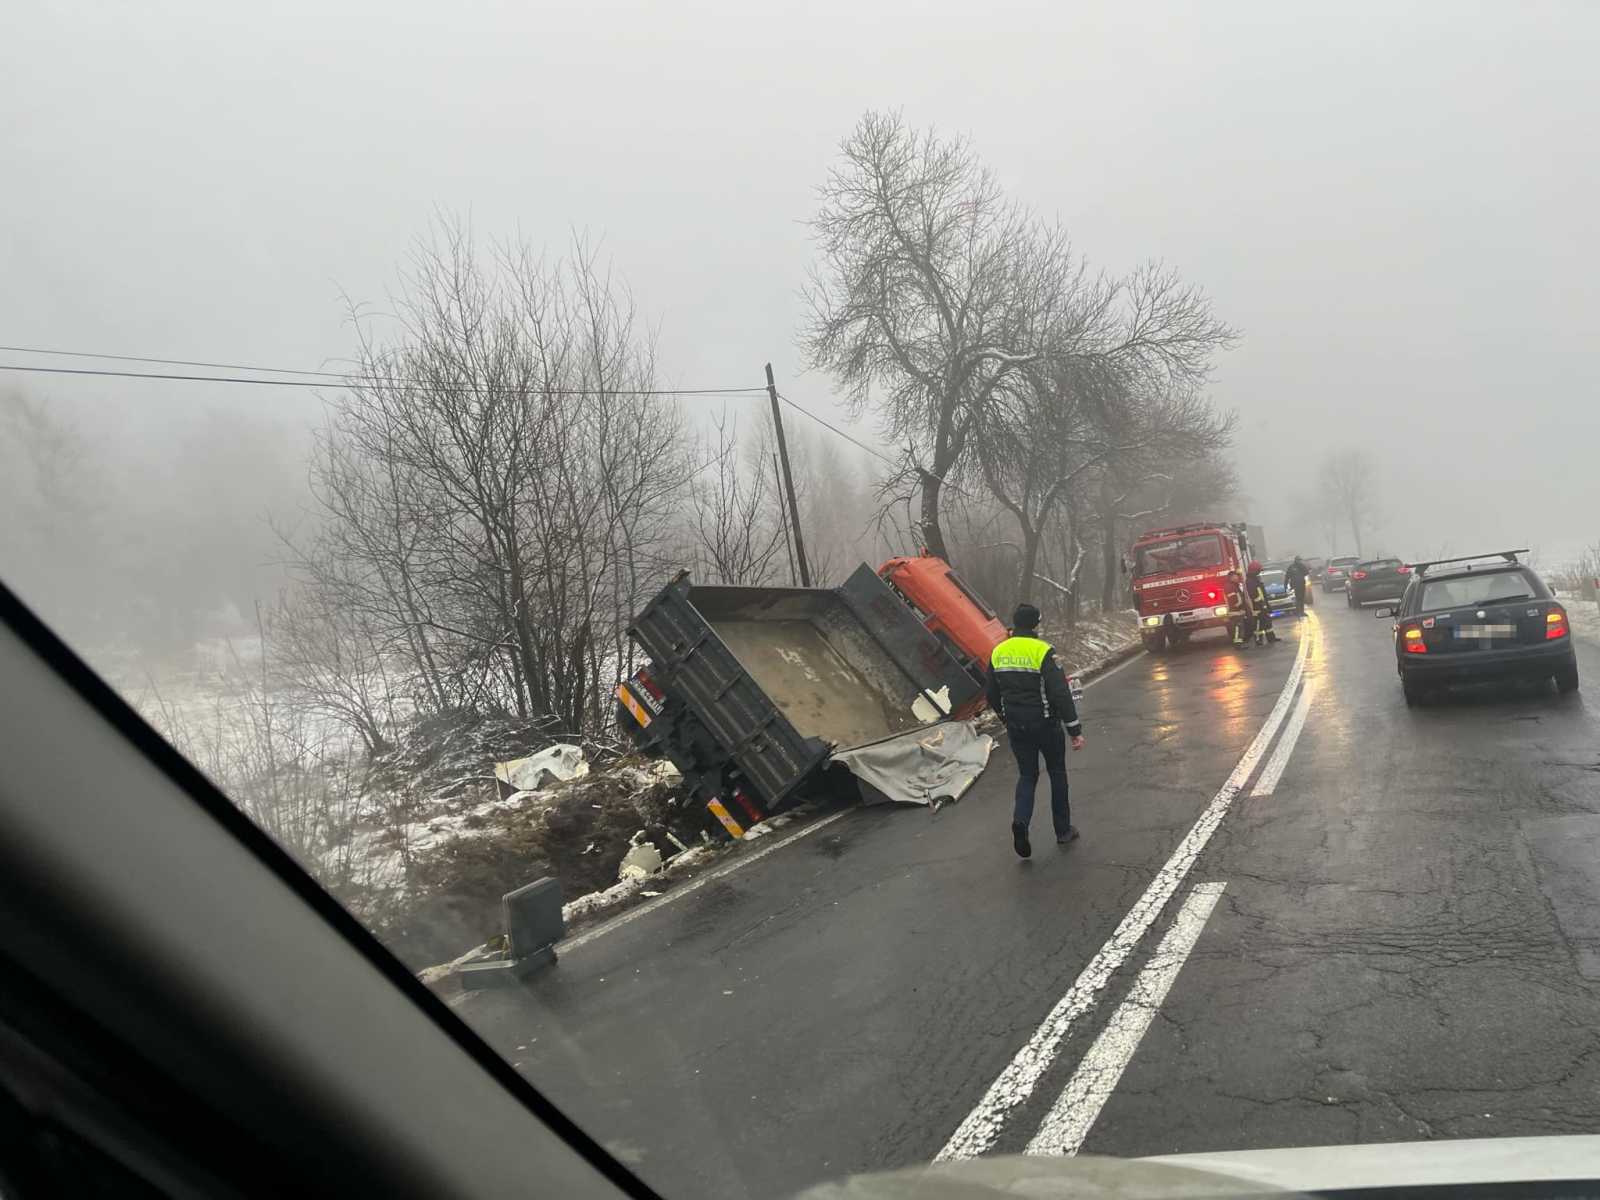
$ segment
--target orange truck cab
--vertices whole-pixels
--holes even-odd
[[[1243,577],[1251,555],[1247,530],[1243,524],[1197,523],[1179,527],[1147,531],[1137,538],[1132,549],[1131,587],[1145,648],[1155,651],[1185,643],[1197,630],[1227,629],[1243,615],[1229,604],[1228,572],[1237,571]]]
[[[990,606],[962,580],[958,573],[943,559],[925,555],[890,558],[876,572],[963,665],[979,679],[986,677],[993,648],[1009,634]],[[985,707],[982,693],[951,714],[960,720],[971,716]]]

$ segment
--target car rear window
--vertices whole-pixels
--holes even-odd
[[[1401,560],[1393,558],[1388,558],[1360,563],[1359,566],[1364,569],[1385,569],[1397,567],[1401,564]]]
[[[1342,568],[1352,566],[1359,562],[1358,558],[1353,556],[1349,557],[1336,557],[1329,560],[1329,565]]]
[[[1529,597],[1542,599],[1550,597],[1548,591],[1538,578],[1527,572],[1511,569],[1426,581],[1419,611],[1430,611],[1461,606],[1478,605],[1496,600]]]

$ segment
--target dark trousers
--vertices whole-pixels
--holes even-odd
[[[1019,774],[1015,792],[1014,823],[1026,829],[1031,823],[1041,756],[1050,782],[1052,820],[1057,837],[1065,836],[1071,824],[1066,765],[1066,735],[1059,721],[1049,721],[1040,726],[1030,727],[1008,726],[1009,742],[1017,761]]]
[[[1306,593],[1307,585],[1303,582],[1294,586],[1294,592],[1297,612],[1303,615],[1306,608]]]

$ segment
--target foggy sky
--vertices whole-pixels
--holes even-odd
[[[1284,530],[1288,499],[1311,488],[1319,456],[1331,446],[1366,445],[1383,463],[1385,547],[1400,555],[1530,542],[1550,548],[1600,540],[1600,415],[1595,348],[1600,178],[1591,132],[1600,109],[1600,5],[1281,5],[710,4],[229,4],[13,4],[1,44],[0,343],[315,367],[353,352],[340,295],[381,304],[396,263],[436,210],[466,213],[485,238],[519,232],[558,251],[574,227],[600,236],[659,335],[665,374],[679,386],[757,383],[768,359],[792,396],[834,416],[827,378],[803,375],[794,340],[809,249],[803,224],[838,143],[867,107],[901,107],[911,124],[967,133],[1016,198],[1065,221],[1082,253],[1114,273],[1157,256],[1209,291],[1244,340],[1218,364],[1213,394],[1242,417],[1237,459],[1255,520]],[[308,394],[268,389],[24,379],[29,392],[91,401],[107,427],[158,446],[166,429],[208,405],[241,406],[302,426],[317,408]]]

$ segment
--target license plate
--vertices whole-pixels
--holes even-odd
[[[1479,639],[1515,636],[1516,626],[1508,624],[1489,624],[1487,625],[1468,625],[1458,626],[1453,633],[1456,638],[1467,639]]]

